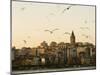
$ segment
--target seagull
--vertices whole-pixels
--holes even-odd
[[[90,29],[87,27],[80,27],[80,29]]]
[[[21,10],[25,10],[25,7],[22,7]]]
[[[51,35],[54,31],[59,30],[57,27],[56,29],[52,30],[44,30],[50,32]]]
[[[63,14],[66,10],[68,10],[73,6],[71,5],[69,6],[62,11]]]
[[[56,15],[54,13],[50,13],[50,15]]]
[[[85,20],[84,23],[87,24],[87,20]]]
[[[67,7],[67,11],[68,10],[73,6],[71,5]]]
[[[66,34],[70,35],[70,33],[68,32],[63,33]]]
[[[89,36],[84,34],[81,34],[87,38],[89,38]]]
[[[28,42],[25,40],[22,41],[26,44]]]
[[[28,38],[31,38],[29,35]]]

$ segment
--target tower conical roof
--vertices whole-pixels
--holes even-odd
[[[75,37],[73,29],[72,32],[71,36]]]

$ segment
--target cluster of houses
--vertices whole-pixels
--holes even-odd
[[[12,64],[15,65],[48,65],[46,66],[55,65],[62,65],[60,66],[66,65],[64,66],[69,65],[95,65],[96,63],[96,49],[95,45],[94,45],[91,43],[85,42],[87,43],[77,42],[76,42],[74,33],[72,30],[72,33],[70,37],[70,43],[66,43],[62,42],[58,43],[54,42],[51,42],[49,46],[47,42],[46,44],[46,41],[44,41],[40,44],[41,45],[35,48],[25,47],[24,47],[21,49],[16,49],[14,46],[12,49]]]

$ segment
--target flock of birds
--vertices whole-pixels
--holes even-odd
[[[70,5],[68,6],[62,10],[61,14],[62,12],[62,14],[69,10],[74,6],[72,5]],[[56,31],[61,29],[56,28],[52,30],[49,30],[47,29],[43,31],[48,32],[51,34],[52,34]],[[85,30],[85,29],[89,30],[89,27],[80,27],[81,30]],[[84,38],[89,38],[89,36],[85,34],[82,34],[82,36],[86,37]],[[21,9],[23,12],[26,8],[27,7],[22,7]],[[68,32],[66,32],[63,34],[70,35],[70,33]],[[28,42],[25,40],[22,41],[26,44]],[[88,23],[86,19],[84,22],[85,24]],[[56,15],[54,13],[50,13],[50,15]],[[27,37],[30,38],[30,36]]]
[[[52,30],[43,30],[46,32],[50,32],[48,33],[52,34],[56,31],[60,29],[56,28]],[[73,6],[71,5],[69,6],[68,7],[63,9],[62,12],[62,13],[66,13],[64,12],[68,10]],[[21,10],[23,11],[27,8],[24,7],[22,7]],[[66,34],[70,35],[70,33],[68,32],[63,33],[65,34],[68,35]],[[25,40],[22,41],[26,44],[28,42]],[[50,15],[54,15],[54,13],[50,13]],[[30,36],[27,37],[30,38]]]
[[[56,28],[52,30],[43,30],[46,32],[50,32],[48,33],[52,34],[56,31],[61,29]],[[89,36],[85,34],[82,34],[82,36],[86,37],[84,38],[89,38]],[[72,33],[66,32],[63,33],[66,35],[70,35]],[[25,40],[22,41],[26,44],[27,44],[27,41]],[[32,37],[30,36],[26,37],[29,39]],[[88,28],[82,27],[82,29],[86,29]]]

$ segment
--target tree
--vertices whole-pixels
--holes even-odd
[[[45,42],[47,41],[43,41],[41,44],[42,47],[47,48],[48,46],[49,45]]]
[[[50,43],[51,48],[52,47],[56,47],[57,45],[57,43],[53,41]]]

